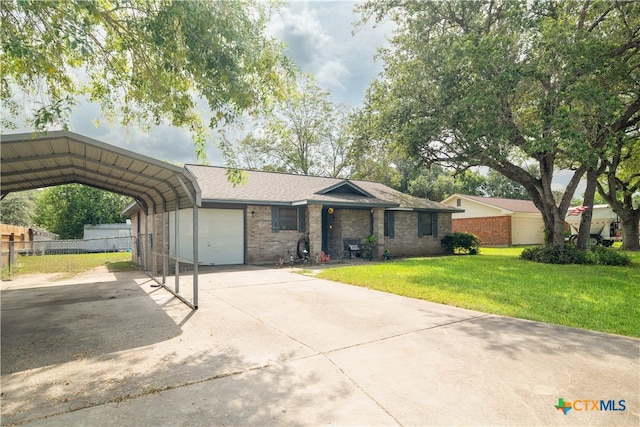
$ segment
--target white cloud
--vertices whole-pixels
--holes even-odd
[[[333,88],[338,88],[345,91],[346,87],[343,82],[349,75],[349,71],[343,63],[336,59],[332,59],[323,63],[316,72],[316,80],[319,84]]]
[[[288,47],[287,51],[292,60],[304,71],[309,72],[313,72],[318,63],[322,63],[323,47],[333,43],[333,38],[326,34],[315,12],[306,7],[299,11],[296,11],[290,8],[285,9],[278,15],[274,16],[270,26],[273,36],[285,42]]]
[[[318,83],[324,88],[332,92],[335,102],[346,102],[356,106],[362,102],[366,88],[371,79],[381,70],[381,64],[376,64],[373,59],[376,49],[385,43],[385,37],[389,30],[388,25],[377,28],[367,24],[352,36],[353,24],[360,16],[352,12],[356,3],[352,1],[294,1],[273,18],[269,28],[273,36],[287,44],[287,54],[302,71],[315,75]]]

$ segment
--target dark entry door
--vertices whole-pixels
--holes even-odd
[[[322,234],[321,245],[322,249],[325,253],[328,253],[329,231],[329,217],[328,208],[322,208],[321,223]]]

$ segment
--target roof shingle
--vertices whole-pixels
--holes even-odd
[[[425,199],[410,196],[379,183],[365,181],[278,173],[258,171],[244,171],[247,182],[234,186],[227,179],[227,168],[195,165],[184,166],[195,176],[201,189],[203,202],[271,204],[296,205],[313,204],[332,204],[339,206],[362,207],[383,207],[401,209],[417,209],[456,212],[461,210]],[[340,187],[340,183],[351,183],[373,197],[351,192],[330,191],[323,194],[323,190]]]

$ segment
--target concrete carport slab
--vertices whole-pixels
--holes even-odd
[[[152,288],[147,278],[139,273],[95,276],[38,287],[16,281],[2,284],[2,424],[53,425],[471,425],[640,425],[640,340],[479,313],[325,281],[279,269],[239,268],[215,269],[200,276],[202,308],[192,312],[162,288]],[[561,397],[567,402],[615,400],[617,410],[624,399],[625,411],[596,411],[581,403],[565,415],[554,407]],[[62,297],[65,288],[81,283],[86,286],[74,288],[74,298]],[[5,302],[5,296],[23,301],[14,308]],[[27,361],[14,361],[20,351]],[[121,309],[125,300],[131,300],[131,306]],[[51,344],[63,339],[64,348]]]

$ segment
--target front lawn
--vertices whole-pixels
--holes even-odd
[[[318,277],[439,303],[490,313],[636,337],[640,337],[640,254],[630,253],[635,263],[630,267],[618,267],[587,265],[546,265],[518,259],[522,248],[482,248],[480,255],[406,259],[378,264],[333,268],[322,271]]]

